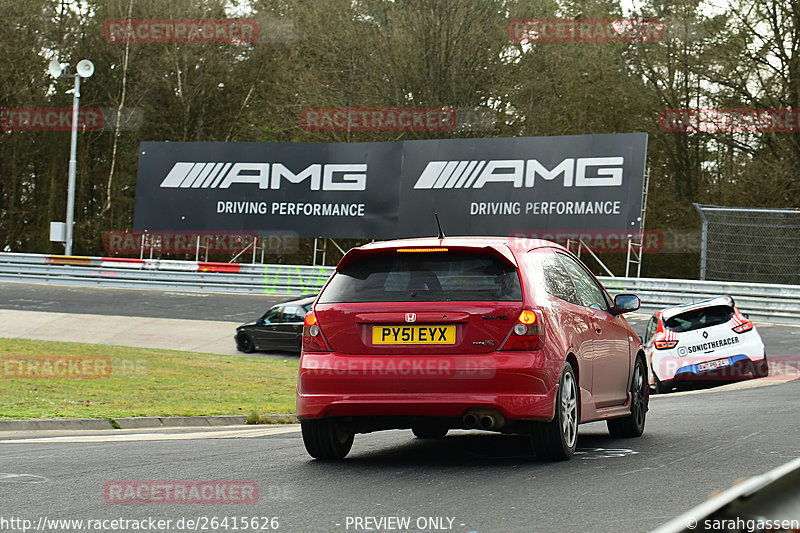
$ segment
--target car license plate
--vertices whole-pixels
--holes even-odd
[[[434,344],[445,345],[451,345],[455,344],[456,329],[455,325],[415,325],[411,326],[373,326],[372,331],[372,343],[382,345],[400,345],[419,344],[430,345]]]
[[[725,367],[729,365],[729,359],[722,359],[724,360],[719,360],[700,363],[697,366],[699,371],[705,371]]]

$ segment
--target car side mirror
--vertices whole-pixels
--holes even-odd
[[[640,298],[634,294],[617,294],[614,299],[614,307],[615,315],[638,310],[641,304]]]

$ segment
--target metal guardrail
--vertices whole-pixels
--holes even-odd
[[[153,289],[173,289],[217,292],[286,295],[309,295],[317,293],[333,271],[333,267],[319,267],[292,265],[239,264],[165,260],[148,260],[93,257],[75,257],[0,253],[0,281],[47,283],[66,285]]]
[[[314,294],[322,287],[333,271],[333,267],[288,265],[240,264],[166,260],[148,260],[95,257],[73,257],[31,254],[0,253],[0,281],[48,283],[85,286],[120,287],[151,289],[168,289],[284,295],[290,296]],[[631,292],[639,295],[642,301],[642,311],[646,312],[727,294],[733,297],[738,307],[753,319],[776,322],[800,324],[800,286],[671,279],[600,277],[601,281],[612,294]]]
[[[800,457],[768,472],[752,477],[701,503],[697,506],[656,529],[651,533],[687,533],[713,531],[797,531],[799,521],[798,512],[800,506]]]
[[[643,311],[653,311],[667,307],[691,303],[722,295],[730,295],[734,300],[738,308],[752,319],[795,324],[800,323],[800,285],[786,285],[692,280],[635,278],[618,278],[602,277],[601,281],[610,293],[633,292],[641,298]]]

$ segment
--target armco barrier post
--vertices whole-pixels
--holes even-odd
[[[701,206],[697,203],[692,203],[700,215],[702,220],[702,234],[700,266],[700,280],[706,280],[707,258],[708,230],[708,219]]]

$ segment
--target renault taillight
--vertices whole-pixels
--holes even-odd
[[[676,340],[656,340],[654,343],[656,349],[660,350],[671,349],[677,345],[678,341]]]

